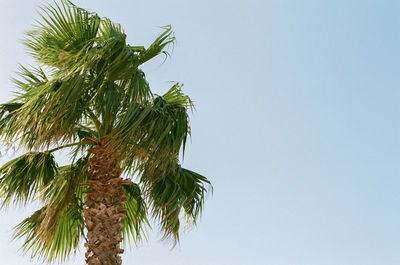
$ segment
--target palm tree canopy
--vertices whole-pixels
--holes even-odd
[[[171,238],[176,242],[179,238],[180,217],[183,213],[188,222],[194,224],[201,213],[205,195],[210,183],[205,177],[182,167],[179,162],[179,153],[183,152],[190,133],[188,112],[193,109],[193,102],[182,91],[182,85],[176,83],[163,95],[153,94],[140,66],[160,54],[167,54],[165,48],[175,40],[170,26],[163,27],[163,31],[148,48],[126,44],[126,36],[120,25],[78,7],[67,1],[41,7],[41,19],[32,31],[28,32],[25,44],[37,63],[37,68],[20,66],[19,77],[14,80],[19,90],[14,99],[0,106],[0,135],[4,141],[17,141],[27,153],[7,163],[0,168],[0,196],[5,207],[14,204],[25,204],[37,199],[43,204],[42,208],[16,226],[15,236],[24,238],[24,249],[48,260],[65,259],[76,250],[84,234],[83,210],[85,206],[84,188],[78,184],[87,181],[88,157],[87,149],[105,139],[110,139],[117,148],[124,176],[137,179],[137,184],[125,185],[128,200],[124,205],[127,209],[127,217],[124,221],[123,235],[127,242],[131,237],[135,242],[145,236],[145,229],[148,224],[147,209],[160,225],[165,238]],[[70,165],[58,166],[53,153],[66,147],[72,148]]]

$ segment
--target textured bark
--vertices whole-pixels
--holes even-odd
[[[87,265],[120,265],[122,262],[120,255],[124,251],[119,247],[122,240],[121,230],[123,226],[122,221],[126,216],[126,210],[122,205],[126,200],[126,193],[122,185],[131,182],[124,180],[120,177],[121,173],[118,158],[115,154],[113,147],[105,141],[88,151],[94,155],[90,159],[90,167],[88,171],[89,180],[81,185],[88,185],[89,189],[85,192],[88,194],[86,203],[87,207],[84,211],[85,222],[87,230],[87,242],[85,245],[87,250],[85,256]]]

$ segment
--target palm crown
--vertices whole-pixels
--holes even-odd
[[[67,258],[79,245],[80,240],[85,238],[85,209],[92,207],[87,202],[87,184],[90,179],[88,171],[91,166],[92,148],[106,143],[111,149],[123,176],[137,180],[137,184],[127,181],[121,183],[127,199],[122,202],[125,214],[120,220],[123,224],[121,231],[124,239],[140,240],[146,231],[148,210],[159,224],[165,238],[171,238],[176,242],[179,238],[180,216],[184,214],[189,223],[195,223],[201,212],[209,181],[203,176],[192,171],[182,168],[179,162],[179,153],[184,151],[186,140],[190,133],[188,113],[194,107],[190,98],[182,93],[182,86],[177,83],[163,95],[153,95],[140,66],[156,56],[165,52],[164,48],[175,40],[170,26],[164,27],[164,32],[147,48],[126,44],[126,36],[120,25],[78,7],[67,1],[58,4],[43,6],[41,12],[42,22],[29,32],[25,44],[40,67],[32,68],[20,67],[19,78],[15,80],[19,90],[14,99],[0,106],[0,133],[4,141],[17,141],[27,153],[7,163],[0,168],[0,193],[5,207],[11,204],[25,204],[37,199],[43,204],[42,208],[16,226],[15,236],[24,238],[24,250],[31,250],[33,254],[50,260]],[[63,148],[69,148],[71,152],[70,165],[58,166],[53,153]]]

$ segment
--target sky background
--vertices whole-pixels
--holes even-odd
[[[162,65],[163,57],[143,67],[153,90],[159,93],[166,91],[171,80],[185,83],[184,91],[194,99],[198,109],[192,116],[192,141],[188,144],[184,166],[207,176],[213,182],[214,194],[207,199],[204,215],[198,227],[183,234],[180,246],[172,250],[168,244],[161,242],[156,226],[147,241],[123,254],[124,264],[158,265],[400,265],[400,103],[400,0],[341,0],[329,1],[293,0],[203,1],[173,0],[163,1],[81,0],[76,3],[122,24],[132,45],[148,45],[161,31],[158,26],[173,25],[177,41],[169,59]],[[20,41],[36,16],[35,9],[41,1],[20,1],[0,0],[0,65],[1,103],[10,100],[14,88],[10,80],[19,63],[32,63]],[[12,227],[34,211],[34,206],[25,209],[0,211],[0,255],[2,264],[32,264],[29,258],[18,251],[23,241],[11,241]],[[84,249],[66,265],[83,264]]]

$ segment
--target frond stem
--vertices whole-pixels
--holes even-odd
[[[83,142],[79,142],[77,143],[73,143],[57,147],[57,148],[52,149],[45,151],[48,152],[54,152],[59,150],[65,148],[77,145],[82,143]]]

